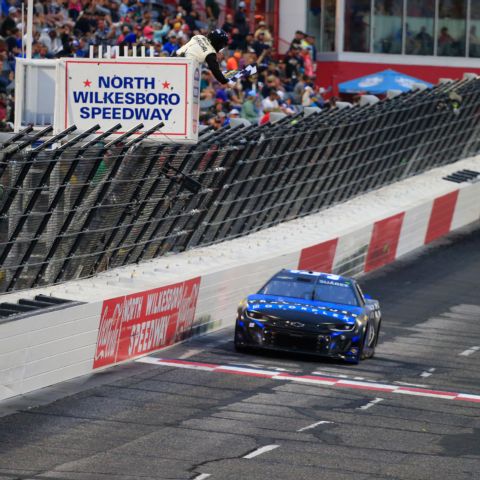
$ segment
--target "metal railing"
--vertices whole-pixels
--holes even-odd
[[[433,168],[480,152],[480,80],[465,80],[407,94],[369,106],[322,111],[309,116],[288,117],[274,124],[203,131],[198,145],[164,145],[145,141],[161,124],[141,135],[135,134],[143,125],[110,139],[120,125],[91,139],[98,126],[76,135],[74,126],[50,138],[51,127],[38,132],[26,129],[3,144],[0,154],[0,292],[36,287],[93,275],[104,270],[238,237],[288,220],[313,213],[366,192]]]

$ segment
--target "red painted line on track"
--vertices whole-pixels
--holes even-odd
[[[214,371],[216,372],[247,376],[254,377],[267,378],[271,378],[276,375],[272,371],[272,374],[258,373],[253,371],[251,372],[246,371],[242,370],[242,371],[238,370],[226,369],[221,367],[217,367]]]
[[[321,382],[328,382],[334,384],[338,381],[337,379],[329,377],[321,377],[316,375],[314,376],[309,375],[306,375],[302,376],[298,376],[294,378],[303,379],[313,380]]]
[[[164,362],[166,363],[173,364],[171,363],[190,366],[188,365],[199,367],[205,367],[215,369],[217,369],[219,365],[204,363],[187,361],[174,359],[170,360],[171,359],[160,359],[158,363],[160,364]]]
[[[395,390],[400,391],[416,392],[419,393],[430,394],[448,396],[456,396],[459,394],[455,392],[450,392],[431,390],[419,388],[405,387],[400,387]]]
[[[458,396],[453,400],[462,401],[477,403],[480,403],[480,396],[479,394],[478,398],[471,398]]]
[[[201,367],[211,369],[206,371],[252,377],[301,382],[303,381],[312,384],[317,383],[319,387],[336,387],[360,390],[394,393],[416,396],[434,397],[447,400],[455,400],[473,403],[480,403],[480,395],[452,392],[441,391],[411,387],[403,387],[395,385],[391,386],[373,382],[359,382],[349,381],[342,378],[313,376],[314,375],[294,375],[286,372],[280,373],[276,371],[268,372],[262,372],[239,367],[205,363],[174,359],[166,359],[162,358],[153,363],[158,365],[173,366],[176,364],[181,368],[189,368],[194,369]],[[145,357],[135,360],[138,362],[152,364],[152,360],[156,357]]]
[[[374,385],[370,386],[371,385],[362,385],[354,384],[346,382],[336,382],[335,385],[337,387],[343,387],[351,389],[367,390],[372,391],[377,391],[394,393],[398,389],[392,386],[391,388],[387,387],[378,387]]]

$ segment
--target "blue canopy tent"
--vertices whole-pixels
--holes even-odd
[[[390,69],[389,69],[345,82],[339,84],[339,93],[355,93],[366,92],[372,94],[384,94],[389,90],[399,90],[403,92],[411,90],[414,84],[423,84],[429,88],[433,86],[432,84]]]

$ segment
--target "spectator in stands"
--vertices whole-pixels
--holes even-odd
[[[420,32],[414,36],[414,46],[412,52],[407,51],[407,53],[411,53],[419,55],[431,55],[433,52],[433,39],[431,35],[427,31],[426,27],[422,25]]]
[[[308,76],[309,77],[313,77],[314,74],[312,56],[311,58],[311,53],[308,47],[303,47],[301,51],[301,56],[303,63],[303,68],[304,74]]]
[[[230,36],[230,42],[228,46],[230,50],[238,50],[243,51],[247,49],[247,40],[249,35],[248,34],[245,38],[244,36],[240,34],[240,32],[238,28],[234,26],[231,31]]]
[[[454,55],[454,44],[455,42],[453,38],[449,33],[448,28],[444,26],[441,29],[440,34],[438,38],[438,55],[446,56],[450,56]]]
[[[246,93],[245,99],[242,105],[240,116],[253,124],[258,124],[259,112],[256,100],[257,96],[256,91],[251,90]]]
[[[477,35],[476,25],[472,25],[470,29],[469,40],[469,56],[477,58],[480,57],[480,40]]]
[[[332,96],[329,100],[326,105],[328,109],[333,109],[337,108],[337,104],[338,98],[334,96]]]
[[[287,52],[285,61],[286,63],[286,75],[294,84],[300,76],[300,74],[303,70],[303,59],[300,54],[300,48],[294,45],[291,49]]]
[[[192,0],[179,0],[179,6],[182,7],[185,13],[188,14],[192,11],[193,8],[192,4]]]
[[[238,9],[235,13],[234,20],[234,25],[239,29],[239,33],[244,39],[248,35],[249,31],[249,27],[248,22],[246,11],[246,5],[245,1],[240,1],[238,5]]]
[[[195,35],[208,33],[208,25],[218,27],[220,8],[218,0],[205,0],[205,13],[196,7],[197,2],[186,0],[149,2],[145,0],[36,0],[34,19],[34,40],[32,51],[34,58],[54,58],[64,56],[87,57],[91,46],[117,45],[121,48],[142,45],[153,47],[156,55],[169,56],[186,43]],[[259,71],[257,75],[242,80],[227,90],[217,82],[208,71],[203,73],[201,79],[201,119],[216,128],[227,123],[227,112],[237,108],[243,117],[256,124],[263,114],[262,109],[268,114],[262,117],[267,120],[269,111],[282,111],[288,114],[295,114],[301,106],[306,85],[314,90],[313,79],[315,60],[315,38],[298,30],[287,54],[279,59],[273,48],[273,38],[264,18],[259,16],[254,17],[257,27],[251,31],[245,1],[240,1],[234,15],[226,14],[223,29],[229,33],[230,41],[224,59],[219,55],[222,70],[239,69],[250,63],[257,63]],[[0,32],[4,33],[0,43],[2,70],[0,77],[0,91],[5,97],[7,118],[11,119],[14,79],[15,57],[22,54],[21,49],[20,13],[15,0],[4,0],[3,15],[0,19]],[[310,104],[314,104],[318,95],[315,90],[310,96]]]
[[[241,50],[237,48],[233,54],[227,60],[226,66],[228,71],[233,70],[238,70],[240,66],[240,63],[239,63],[242,58],[242,52]]]
[[[259,58],[263,53],[266,49],[267,51],[271,48],[269,44],[265,42],[264,33],[260,32],[257,38],[252,45],[255,53]]]
[[[228,112],[227,116],[224,121],[223,126],[231,125],[230,124],[232,119],[240,118],[239,117],[240,113],[238,109],[233,108]]]
[[[310,85],[306,85],[304,88],[304,92],[302,96],[302,106],[307,107],[313,106],[312,105],[312,97],[314,96],[314,92],[312,87]]]
[[[351,102],[353,106],[360,106],[361,100],[361,95],[357,94],[355,94],[352,98],[352,102]]]
[[[17,28],[17,24],[19,23],[20,19],[19,13],[17,7],[11,6],[8,10],[8,15],[3,21],[0,27],[0,35],[4,38],[8,36],[10,32]]]
[[[260,35],[262,35],[262,42],[266,44],[270,47],[274,46],[273,45],[273,38],[271,33],[265,21],[260,21],[258,25],[258,29],[255,32],[254,36],[255,40],[258,40]]]
[[[217,27],[220,13],[220,8],[216,0],[206,0],[205,3],[209,31]]]
[[[277,90],[274,88],[270,88],[269,93],[267,97],[263,99],[262,104],[262,108],[265,113],[269,113],[273,111],[278,111],[280,110],[279,97]]]
[[[297,48],[301,49],[300,48],[302,47],[302,43],[305,38],[305,34],[302,31],[298,30],[297,30],[294,35],[294,37],[290,45],[290,49]]]
[[[163,45],[162,51],[167,53],[169,57],[170,56],[178,50],[179,46],[177,38],[175,34],[171,33],[168,38],[169,38],[167,42]]]
[[[306,41],[306,46],[308,46],[313,63],[317,60],[317,51],[315,43],[315,38],[312,34],[307,34],[305,39]]]
[[[235,26],[234,22],[234,18],[231,14],[227,14],[225,20],[225,21],[221,28],[228,34],[231,34],[232,31]]]

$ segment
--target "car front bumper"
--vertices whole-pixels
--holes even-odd
[[[357,332],[320,332],[305,331],[274,327],[267,325],[263,325],[259,322],[252,322],[237,320],[235,332],[237,346],[253,348],[283,351],[356,361],[359,353],[359,343],[360,337]]]

